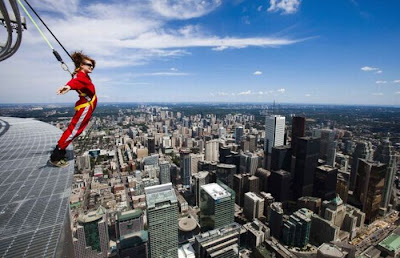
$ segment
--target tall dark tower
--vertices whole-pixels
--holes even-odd
[[[148,137],[148,148],[149,154],[151,154],[155,153],[155,138],[153,137]]]
[[[271,159],[271,170],[276,170],[274,171],[281,170],[281,169],[290,172],[291,170],[292,150],[293,149],[289,146],[285,145],[285,146],[274,147],[272,148]]]
[[[292,127],[291,144],[293,152],[293,155],[296,156],[296,150],[297,138],[306,136],[305,135],[305,117],[295,116],[292,120]]]
[[[337,174],[338,170],[339,169],[326,165],[322,166],[320,166],[316,168],[315,176],[314,181],[314,191],[313,196],[321,198],[323,201],[326,200],[330,201],[336,197]]]
[[[385,179],[387,171],[387,165],[382,163],[378,162],[369,161],[365,159],[359,159],[358,166],[356,183],[355,192],[355,196],[361,204],[362,211],[366,214],[366,221],[369,223],[373,221],[377,217],[379,210],[381,204],[384,187]]]
[[[313,192],[313,186],[314,182],[315,170],[318,164],[319,153],[320,149],[320,139],[311,137],[299,137],[296,144],[297,154],[294,175],[293,196],[295,200],[303,196],[311,196]]]

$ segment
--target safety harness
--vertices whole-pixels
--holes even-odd
[[[79,96],[80,96],[84,97],[87,101],[88,102],[79,105],[75,107],[75,110],[78,111],[81,109],[86,107],[90,105],[92,108],[93,111],[94,107],[94,102],[96,99],[96,94],[91,98],[85,93],[81,92],[83,91],[77,90],[79,94]]]

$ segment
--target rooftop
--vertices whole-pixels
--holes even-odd
[[[205,185],[201,186],[201,188],[205,190],[214,200],[218,200],[226,197],[230,197],[232,195],[227,191],[223,188],[223,187],[216,183],[212,183]]]
[[[32,119],[26,119],[7,117],[0,117],[0,186],[1,190],[0,195],[0,257],[21,257],[33,254],[37,257],[57,257],[67,243],[59,243],[62,236],[63,228],[66,223],[69,199],[74,170],[73,160],[68,167],[62,168],[51,167],[47,163],[50,154],[62,132],[57,128],[49,124]],[[70,147],[67,151],[68,159],[74,158]]]
[[[147,208],[155,208],[158,203],[168,202],[173,203],[177,203],[177,198],[175,194],[175,192],[172,186],[172,183],[168,183],[166,184],[147,187],[145,188],[146,198]]]
[[[392,234],[390,235],[382,241],[379,245],[380,246],[388,250],[395,252],[400,249],[400,236],[396,234]]]

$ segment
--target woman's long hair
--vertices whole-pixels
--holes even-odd
[[[87,60],[92,62],[94,68],[96,64],[96,61],[88,56],[82,53],[84,52],[80,51],[77,51],[73,53],[72,53],[71,57],[72,57],[75,67],[74,74],[78,73],[80,71],[80,67],[84,60]]]

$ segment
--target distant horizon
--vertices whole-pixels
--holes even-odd
[[[274,102],[213,102],[204,102],[200,101],[196,102],[169,102],[151,101],[146,102],[99,102],[97,106],[101,106],[109,104],[123,104],[142,105],[140,104],[146,105],[150,105],[154,104],[159,105],[175,105],[184,104],[205,105],[209,104],[224,105],[230,105],[228,104],[237,105],[267,105],[269,106],[274,104]],[[291,106],[299,105],[300,106],[336,106],[341,107],[339,106],[350,107],[385,107],[400,108],[400,104],[398,105],[389,105],[367,104],[346,104],[324,103],[303,103],[275,102],[276,106],[286,105]],[[47,102],[49,103],[43,102],[36,102],[28,103],[30,102],[22,103],[13,103],[0,103],[0,107],[2,106],[25,105],[56,105],[69,106],[73,107],[74,102],[63,102],[55,103]]]

